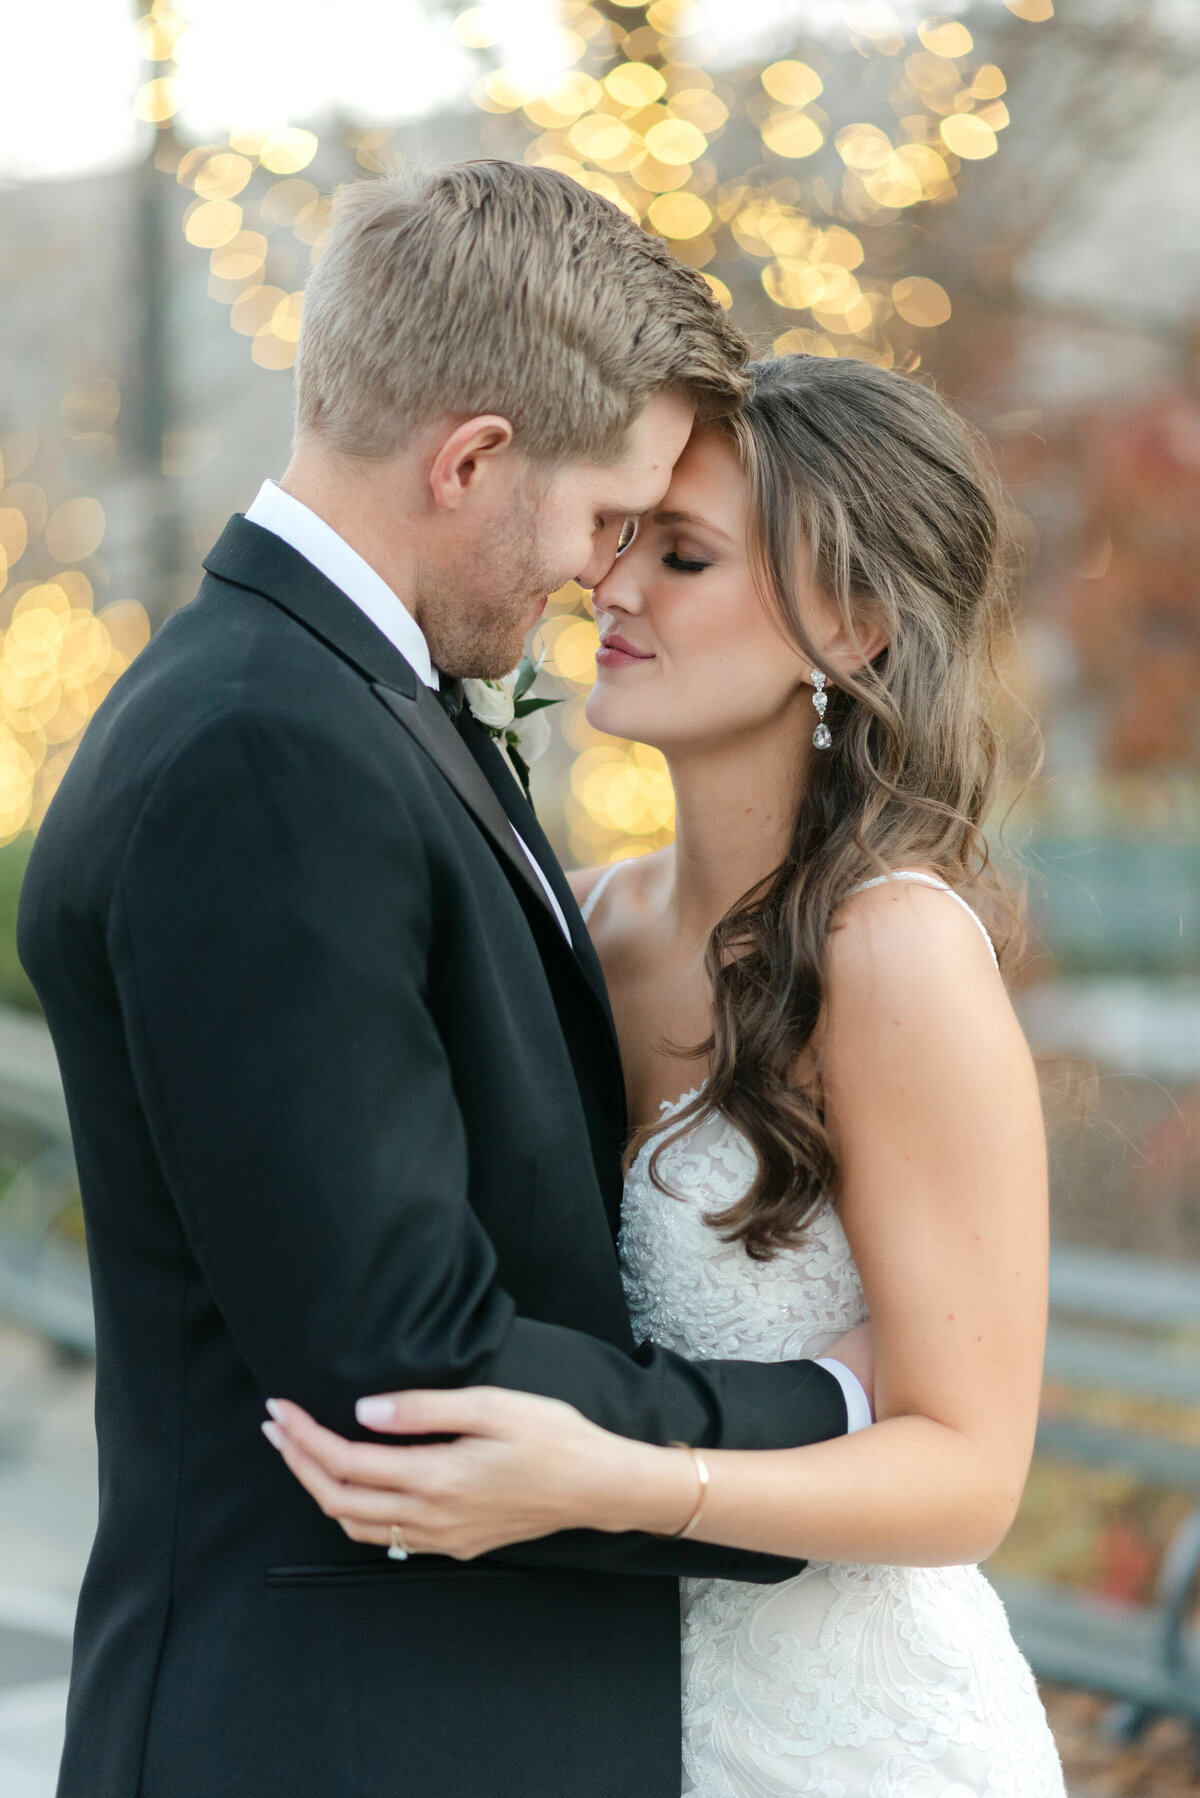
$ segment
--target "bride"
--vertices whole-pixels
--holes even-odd
[[[924,385],[855,361],[793,356],[758,363],[751,398],[733,424],[696,431],[660,510],[644,520],[593,597],[601,641],[588,715],[599,729],[661,748],[676,786],[674,847],[576,877],[618,1021],[633,1120],[620,1247],[637,1333],[691,1355],[773,1360],[816,1355],[869,1314],[875,1347],[874,1426],[818,1446],[759,1453],[648,1446],[608,1434],[556,1400],[493,1389],[375,1396],[360,1417],[391,1434],[457,1433],[437,1446],[348,1445],[287,1404],[270,1434],[296,1474],[353,1539],[463,1558],[566,1527],[654,1531],[802,1558],[809,1564],[785,1584],[683,1581],[685,1792],[696,1797],[1063,1798],[1062,1772],[1031,1675],[977,1562],[998,1546],[1015,1514],[1033,1443],[1044,1333],[1047,1215],[1044,1145],[1034,1073],[985,926],[963,893],[1003,900],[980,834],[997,776],[991,656],[1004,621],[995,497],[982,455],[964,424]]]

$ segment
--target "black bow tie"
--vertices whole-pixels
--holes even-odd
[[[456,724],[464,708],[465,698],[463,684],[461,678],[439,675],[439,688],[436,696],[452,723]]]

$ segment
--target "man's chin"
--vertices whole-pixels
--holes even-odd
[[[504,615],[477,619],[450,632],[439,632],[432,628],[427,631],[435,665],[444,674],[464,679],[499,679],[511,673],[524,655],[526,640],[544,614],[548,601],[548,589],[544,589],[518,606],[511,602]]]
[[[522,632],[521,636],[506,644],[473,645],[459,648],[456,654],[448,654],[438,665],[441,672],[463,679],[499,680],[510,674],[520,661],[524,652],[526,632]]]

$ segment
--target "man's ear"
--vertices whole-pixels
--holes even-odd
[[[457,509],[512,446],[514,434],[510,421],[500,415],[482,415],[473,417],[456,426],[436,445],[429,473],[429,488],[435,505],[444,509]]]

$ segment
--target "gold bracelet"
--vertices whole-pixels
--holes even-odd
[[[679,1530],[667,1533],[666,1540],[681,1540],[689,1536],[699,1522],[703,1508],[710,1478],[708,1467],[700,1453],[695,1447],[680,1441],[671,1441],[668,1446],[684,1450],[692,1457],[698,1477],[699,1489],[697,1502],[691,1515]]]

